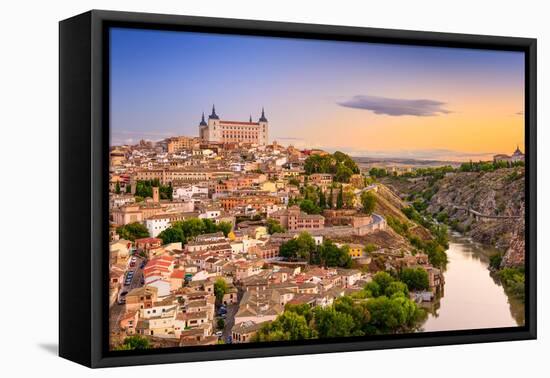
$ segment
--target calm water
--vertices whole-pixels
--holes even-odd
[[[450,244],[447,253],[449,261],[445,273],[445,284],[441,298],[429,309],[430,313],[422,328],[426,331],[458,330],[467,329],[507,327],[523,325],[524,319],[524,305],[519,301],[508,297],[500,283],[496,280],[488,269],[489,257],[495,250],[480,245],[467,238],[455,234],[450,237]]]

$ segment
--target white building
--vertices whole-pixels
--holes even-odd
[[[179,187],[173,189],[173,200],[181,199],[179,200],[185,200],[185,199],[189,200],[195,195],[203,195],[208,196],[208,188],[206,187],[195,185],[189,185],[191,186]]]
[[[157,215],[145,220],[145,225],[151,237],[157,237],[161,232],[165,230],[170,226],[170,222],[169,217],[165,216],[159,216]]]

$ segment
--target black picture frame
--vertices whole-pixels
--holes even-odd
[[[536,39],[396,30],[198,17],[93,10],[60,22],[59,81],[59,187],[59,356],[90,367],[103,367],[259,357],[442,345],[535,339],[537,326],[536,307],[536,45]],[[214,347],[193,347],[117,352],[108,352],[108,271],[107,267],[108,235],[108,182],[109,116],[108,28],[113,26],[148,29],[197,31],[214,33],[348,41],[358,41],[429,46],[463,47],[477,49],[523,51],[525,55],[525,82],[526,208],[526,272],[525,327],[419,333],[373,337],[261,344],[222,345]]]

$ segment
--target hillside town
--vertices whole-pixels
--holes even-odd
[[[208,118],[203,114],[198,125],[198,136],[175,136],[156,142],[142,141],[137,144],[112,146],[110,150],[110,264],[109,268],[111,349],[124,349],[124,339],[138,335],[156,347],[196,346],[259,341],[258,332],[282,315],[289,306],[306,306],[310,308],[328,308],[339,299],[361,292],[379,272],[393,272],[405,269],[422,271],[427,278],[426,283],[405,292],[413,303],[430,302],[444,283],[441,268],[432,264],[427,253],[410,247],[410,243],[389,226],[388,212],[378,210],[392,207],[377,200],[387,190],[356,165],[350,157],[342,153],[311,149],[303,150],[269,141],[269,123],[264,108],[258,121],[228,121],[220,119],[214,107]],[[371,242],[389,234],[401,243]]]

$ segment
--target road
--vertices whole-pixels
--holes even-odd
[[[227,314],[225,320],[225,326],[223,330],[222,340],[223,339],[225,343],[227,339],[231,334],[231,330],[234,324],[235,320],[235,316],[238,310],[239,305],[237,304],[226,305],[227,310]]]
[[[141,281],[143,277],[143,271],[140,267],[144,259],[138,256],[134,267],[129,267],[124,277],[126,277],[126,275],[129,271],[133,271],[134,275],[130,284],[131,285],[123,285],[119,292],[119,294],[126,291],[127,293],[133,289],[138,288],[142,286]],[[121,318],[125,312],[125,306],[120,304],[119,305],[117,300],[110,308],[109,323],[111,333],[112,332],[119,332],[119,323]]]

